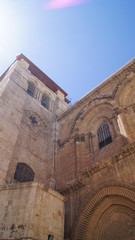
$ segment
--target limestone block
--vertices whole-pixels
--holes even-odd
[[[55,240],[62,240],[64,236],[64,198],[59,194],[53,190],[46,191],[43,185],[35,183],[26,183],[18,184],[20,183],[16,183],[1,187],[0,192],[0,203],[1,207],[0,212],[0,237],[5,239],[24,238],[32,238],[40,240],[48,239],[48,234],[53,235]]]

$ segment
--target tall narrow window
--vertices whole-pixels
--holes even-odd
[[[42,98],[41,103],[45,108],[49,109],[49,104],[50,100],[48,95],[47,94],[43,94]]]
[[[32,82],[28,82],[28,86],[27,91],[28,94],[33,97],[34,95],[35,87],[33,83]]]
[[[16,167],[16,170],[14,175],[14,179],[20,182],[24,182],[33,181],[34,179],[34,173],[33,171],[27,164],[23,163],[18,163]]]
[[[104,123],[100,125],[97,131],[98,141],[99,149],[100,149],[112,142],[112,138],[111,136],[109,127],[107,123]]]

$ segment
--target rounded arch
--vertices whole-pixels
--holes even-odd
[[[34,79],[34,81],[30,79],[29,81],[28,79],[27,86],[27,93],[32,97],[36,98],[37,92],[38,92],[37,85],[36,81]]]
[[[114,106],[114,104],[102,100],[102,102],[99,102],[98,100],[98,104],[94,105],[89,105],[85,108],[84,109],[81,114],[79,112],[78,116],[79,114],[78,118],[76,115],[75,125],[73,127],[72,125],[73,133],[74,135],[74,131],[78,128],[79,129],[83,129],[84,133],[88,133],[92,129],[94,135],[96,132],[99,124],[100,125],[103,121],[107,120],[109,122],[112,117]]]
[[[104,239],[108,240],[111,239],[115,238],[114,239],[124,240],[125,238],[124,239],[122,232],[123,234],[123,231],[125,236],[125,230],[127,232],[126,224],[125,223],[125,219],[128,220],[132,221],[132,217],[133,219],[135,215],[135,207],[133,203],[128,200],[121,198],[117,198],[117,205],[116,202],[116,195],[114,199],[111,199],[111,203],[112,205],[105,209],[105,212],[103,208],[103,212],[104,211],[101,218],[99,219],[95,228],[94,234],[94,238],[95,240],[102,239],[100,240]],[[109,230],[109,234],[108,235],[108,231],[105,229]],[[121,222],[121,220],[120,218],[123,218]],[[114,221],[117,219],[118,219],[118,221]],[[126,229],[124,229],[122,228],[126,228]],[[107,226],[110,225],[109,227]],[[120,225],[119,223],[120,221]],[[121,225],[122,222],[122,226]],[[119,227],[119,231],[118,229]],[[107,235],[106,233],[107,231]]]
[[[41,99],[41,104],[46,108],[51,110],[52,111],[53,111],[55,99],[55,95],[48,90],[48,89],[44,87],[42,88]]]
[[[124,186],[120,186],[114,185],[116,186],[107,186],[98,191],[89,201],[80,216],[77,226],[76,226],[73,239],[76,240],[97,240],[102,239],[101,237],[105,222],[107,221],[107,218],[111,217],[113,212],[114,213],[118,212],[124,213],[130,216],[135,217],[135,193],[134,189]]]
[[[19,182],[24,182],[33,181],[34,179],[34,174],[35,174],[31,167],[27,164],[22,162],[18,162],[16,166],[16,169],[14,175],[14,179]]]
[[[87,117],[87,114],[88,116],[91,111],[92,113],[98,108],[106,109],[106,108],[111,110],[112,112],[113,110],[113,108],[117,106],[115,105],[117,105],[115,101],[110,98],[99,98],[95,99],[93,101],[89,102],[84,110],[82,117],[85,118],[83,117]]]
[[[132,73],[130,78],[128,78],[126,82],[123,82],[123,83],[120,88],[119,88],[117,93],[116,96],[119,106],[118,111],[118,121],[121,134],[126,138],[127,138],[127,140],[132,142],[135,138],[135,74]],[[117,113],[117,110],[116,111]]]
[[[135,77],[134,73],[133,76],[131,73],[131,77],[129,79],[128,78],[126,82],[123,82],[123,83],[118,90],[115,97],[117,98],[120,106],[123,107],[121,106],[125,107],[123,106],[129,106],[134,103],[135,103],[135,89],[134,91],[135,87]]]
[[[105,102],[104,103],[100,103],[91,109],[90,116],[88,113],[88,128],[94,128],[92,129],[96,128],[96,131],[98,127],[102,122],[107,121],[109,124],[110,122],[111,117],[112,119],[113,109],[113,105],[109,103]]]
[[[118,124],[116,119],[114,117],[113,119],[114,110],[114,106],[118,105],[114,102],[108,102],[104,99],[102,99],[100,103],[98,100],[98,104],[89,105],[88,107],[83,110],[82,114],[79,113],[78,115],[73,122],[73,124],[71,127],[72,137],[76,136],[76,134],[80,134],[81,135],[83,134],[87,136],[87,135],[91,134],[91,137],[89,141],[87,137],[86,138],[86,143],[88,147],[89,145],[92,150],[89,151],[95,152],[98,154],[99,148],[100,150],[99,145],[97,131],[100,125],[104,123],[106,123],[108,125],[110,133],[110,139],[108,139],[110,144],[111,143],[114,144],[114,141],[120,133]],[[111,146],[108,145],[106,149],[107,149]],[[103,145],[106,146],[107,144]],[[90,145],[91,143],[91,147]]]
[[[48,109],[49,109],[50,102],[50,98],[48,94],[44,93],[43,94],[41,100],[41,105]]]

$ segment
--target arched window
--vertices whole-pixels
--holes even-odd
[[[16,167],[16,170],[14,175],[14,179],[20,182],[24,182],[33,181],[34,179],[34,173],[33,171],[27,164],[23,163],[18,163]]]
[[[41,103],[45,108],[49,109],[49,105],[50,99],[48,95],[47,94],[43,94],[42,98]]]
[[[28,94],[33,97],[34,95],[35,87],[33,83],[32,82],[28,82],[28,86],[27,91]]]
[[[99,149],[100,149],[112,142],[112,138],[111,136],[109,127],[107,123],[102,123],[99,127],[97,131],[98,141]]]

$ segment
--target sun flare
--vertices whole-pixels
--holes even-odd
[[[88,0],[49,0],[48,2],[44,4],[44,7],[47,9],[55,9],[64,8],[77,5],[82,4],[88,2]]]

